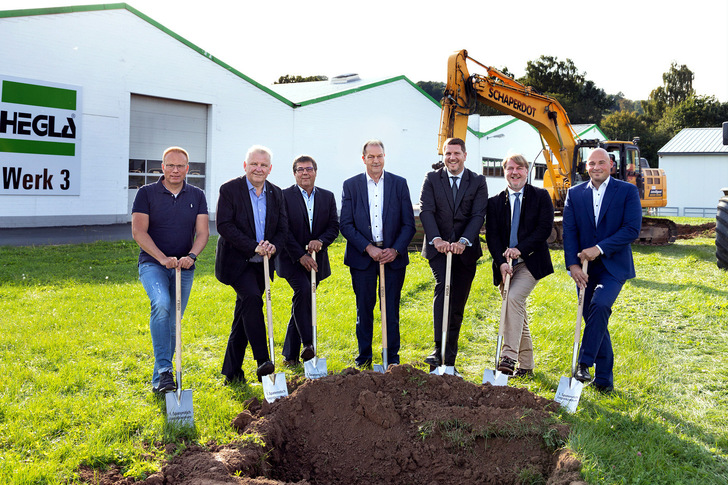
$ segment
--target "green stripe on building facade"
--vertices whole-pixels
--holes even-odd
[[[0,152],[46,155],[75,156],[75,143],[50,142],[31,140],[5,139],[0,138]]]
[[[76,110],[77,93],[75,90],[37,85],[5,80],[2,82],[2,102],[28,105],[71,110]]]

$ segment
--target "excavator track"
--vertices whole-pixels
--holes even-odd
[[[662,246],[674,243],[678,235],[677,225],[672,221],[668,219],[646,217],[642,217],[642,227],[639,236],[633,243],[643,245]]]

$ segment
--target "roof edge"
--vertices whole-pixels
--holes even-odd
[[[441,108],[440,103],[433,98],[404,75],[401,75],[356,87],[336,93],[311,99],[298,103],[295,107],[302,107],[311,105],[363,91],[399,81],[404,80],[425,96],[439,108]]]
[[[281,95],[259,83],[211,54],[183,37],[174,32],[145,14],[126,3],[114,3],[110,4],[105,4],[83,5],[63,7],[54,7],[30,9],[23,9],[0,11],[0,18],[7,18],[33,16],[71,13],[122,9],[126,10],[185,45],[199,54],[210,60],[269,95],[291,107],[296,107],[296,104]]]

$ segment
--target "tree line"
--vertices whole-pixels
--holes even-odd
[[[555,98],[562,104],[573,124],[597,124],[609,139],[629,141],[638,136],[641,154],[654,167],[658,166],[657,151],[683,128],[712,127],[720,126],[722,122],[728,120],[728,102],[722,103],[713,96],[698,95],[693,88],[694,73],[685,65],[671,64],[669,70],[662,75],[663,84],[653,89],[647,100],[634,101],[625,98],[623,93],[608,94],[587,78],[585,72],[580,72],[571,59],[561,60],[551,56],[542,56],[534,61],[528,61],[525,75],[516,81],[532,87],[539,92]],[[444,91],[445,82],[419,81],[417,85],[435,99],[440,100]],[[478,114],[485,115],[502,114],[493,108],[481,104],[478,108]],[[512,76],[506,67],[500,71]]]

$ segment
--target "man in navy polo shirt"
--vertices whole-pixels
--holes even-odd
[[[139,276],[151,303],[150,329],[155,360],[152,382],[154,392],[160,393],[177,389],[173,375],[172,359],[175,351],[176,326],[175,299],[175,274],[177,266],[181,268],[181,309],[183,314],[191,291],[196,257],[204,250],[209,238],[209,219],[206,199],[202,190],[185,182],[185,178],[189,168],[189,154],[181,147],[170,147],[164,151],[162,159],[163,176],[155,183],[143,186],[136,195],[132,209],[132,236],[141,248],[138,262]]]

